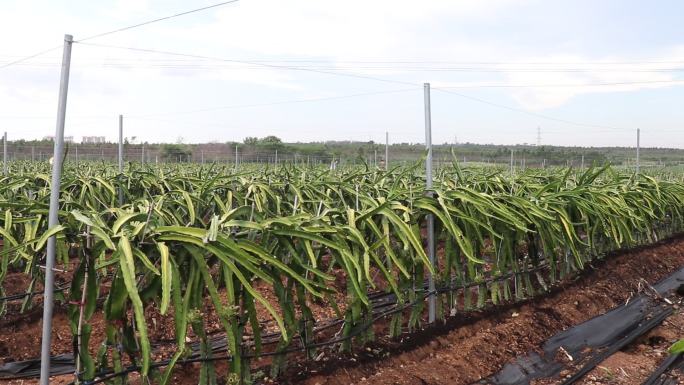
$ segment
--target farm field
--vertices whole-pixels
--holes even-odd
[[[0,58],[0,371],[2,385],[684,385],[684,112],[679,101],[684,98],[683,2],[501,1],[379,1],[179,0],[29,1],[0,1],[5,39]]]
[[[684,266],[684,186],[680,175],[663,171],[640,173],[606,167],[581,170],[561,168],[531,169],[516,172],[488,167],[460,168],[457,163],[436,170],[433,189],[427,189],[421,164],[385,170],[366,166],[331,169],[301,165],[129,164],[121,175],[115,166],[100,162],[67,163],[62,177],[59,226],[48,230],[49,166],[44,162],[12,162],[9,176],[0,179],[0,234],[2,241],[0,324],[7,331],[0,340],[0,374],[2,365],[39,357],[43,270],[47,237],[56,234],[58,258],[56,311],[52,355],[71,354],[57,381],[71,383],[77,370],[81,383],[146,383],[140,377],[159,383],[280,383],[335,384],[367,382],[383,384],[472,383],[488,377],[556,333],[609,311]],[[657,343],[662,360],[680,330],[668,330],[668,337]],[[434,219],[435,263],[430,263],[429,217]],[[429,325],[428,298],[436,298],[436,325]],[[645,379],[660,361],[656,358],[641,374]],[[33,381],[30,369],[13,381]],[[590,373],[598,382],[608,375]],[[667,319],[682,319],[676,310]],[[427,280],[432,273],[435,283],[432,289]]]

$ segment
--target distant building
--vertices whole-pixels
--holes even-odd
[[[103,136],[83,136],[82,139],[81,143],[86,144],[100,144],[105,143],[105,137]]]
[[[65,136],[64,138],[64,142],[69,143],[73,143],[74,141],[74,137],[72,136]],[[43,140],[48,141],[54,141],[55,136],[47,136],[43,137]]]

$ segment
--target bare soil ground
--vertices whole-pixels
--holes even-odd
[[[623,303],[637,288],[638,280],[642,278],[653,283],[684,266],[684,240],[679,238],[654,245],[613,255],[604,262],[598,263],[575,280],[537,300],[493,314],[474,315],[472,319],[453,329],[446,326],[415,342],[410,350],[395,349],[389,357],[367,360],[361,363],[346,362],[307,378],[295,376],[282,383],[301,383],[309,385],[388,384],[470,384],[492,375],[517,356],[539,348],[545,340],[560,331],[587,320]],[[637,365],[614,356],[601,365],[613,373],[628,367],[644,380],[665,356],[664,349],[678,336],[684,336],[682,318],[670,318],[663,326],[672,325],[664,340],[653,349],[651,362],[637,354],[639,347],[622,352],[621,357],[634,359]],[[609,375],[598,368],[586,377],[585,381],[597,381]],[[629,384],[641,382],[623,382],[616,375],[609,384]],[[665,329],[658,328],[651,333],[666,333]]]

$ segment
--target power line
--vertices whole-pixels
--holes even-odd
[[[320,59],[300,58],[273,58],[267,59],[261,58],[243,59],[254,62],[275,63],[325,64],[335,63],[340,64],[386,65],[395,65],[399,64],[412,65],[434,65],[485,66],[518,66],[522,65],[545,66],[551,66],[554,68],[561,65],[567,65],[586,66],[590,65],[603,66],[609,65],[628,66],[632,66],[640,64],[655,64],[684,65],[684,60],[660,61],[590,61],[558,62],[504,61],[498,62],[476,61],[450,61],[428,60],[340,60],[333,58]],[[0,58],[15,58],[20,57],[23,55],[0,55]]]
[[[100,33],[81,39],[74,41],[75,42],[81,42],[105,36],[125,31],[143,26],[162,21],[206,10],[237,2],[240,0],[230,0],[219,3],[175,14],[151,20],[121,28],[106,32]]]
[[[455,95],[460,97],[496,107],[525,114],[536,117],[552,121],[555,121],[571,125],[578,126],[616,130],[631,130],[633,129],[622,128],[602,125],[598,125],[576,122],[564,119],[557,118],[524,110],[488,101],[478,98],[454,92],[443,88],[433,87],[434,90],[440,91],[446,93]]]
[[[263,103],[243,104],[232,105],[192,110],[167,112],[148,114],[134,114],[126,115],[127,118],[145,120],[144,118],[162,116],[178,115],[217,111],[227,109],[233,109],[259,107],[316,102],[320,102],[347,99],[358,97],[398,93],[413,91],[419,90],[416,88],[405,88],[396,90],[380,91],[353,94],[314,98],[302,99],[297,99]],[[0,116],[1,119],[51,119],[55,116],[38,116],[33,115],[29,116]],[[111,119],[111,116],[105,115],[97,115],[87,116],[70,116],[70,119]]]
[[[439,87],[442,89],[452,89],[475,88],[546,88],[579,87],[611,86],[628,85],[651,84],[675,84],[684,83],[684,79],[675,79],[671,80],[636,81],[615,82],[595,83],[573,84],[475,84],[471,85],[465,84],[461,86],[455,86]]]
[[[683,72],[684,68],[573,68],[502,68],[468,67],[464,68],[452,67],[434,67],[374,66],[358,66],[340,65],[336,63],[329,63],[325,65],[306,63],[298,63],[295,68],[325,71],[392,71],[415,72],[467,72],[500,73],[586,73],[596,72],[653,73]],[[224,66],[225,64],[218,64],[208,63],[204,59],[196,61],[160,61],[156,63],[142,63],[138,61],[130,61],[109,58],[109,62],[99,63],[85,63],[80,66],[127,68],[127,67],[155,67],[169,69],[186,69],[190,70],[211,69]],[[232,59],[231,65],[236,64],[242,64],[241,69],[265,68],[264,64],[275,63],[282,63],[278,61],[265,61],[242,59]],[[28,63],[27,65],[39,67],[52,66],[60,66],[59,62]],[[564,87],[582,86],[571,84],[569,85],[558,85]]]
[[[299,58],[279,59],[271,59],[256,58],[252,59],[243,59],[254,62],[277,63],[323,63],[328,64],[332,62],[342,64],[403,64],[424,65],[428,64],[437,65],[466,65],[470,66],[477,65],[500,66],[507,65],[546,65],[550,66],[569,65],[581,65],[579,66],[594,65],[602,66],[609,65],[626,65],[649,64],[661,64],[684,65],[684,60],[658,60],[626,61],[569,61],[565,62],[543,61],[461,61],[439,60],[409,60],[405,59],[395,60],[386,59],[378,60],[348,60]],[[17,58],[23,55],[0,55],[0,57],[7,58]]]
[[[207,56],[151,49],[119,46],[89,43],[82,43],[80,44],[98,47],[127,50],[139,52],[193,58],[226,62],[252,64],[269,68],[309,72],[318,73],[335,76],[349,77],[411,86],[416,87],[421,85],[415,83],[386,79],[363,75],[325,71],[307,68],[253,62],[234,59],[230,59]],[[451,94],[492,106],[529,115],[548,120],[560,122],[571,125],[616,130],[629,130],[627,129],[602,125],[598,125],[582,123],[561,119],[491,102],[478,98],[454,92],[444,88],[433,87],[435,90]]]
[[[171,15],[151,20],[125,27],[114,30],[101,33],[84,38],[73,42],[81,42],[113,34],[147,25],[181,16],[206,10],[237,2],[240,0],[230,0],[200,8],[195,9]],[[63,47],[59,45],[13,61],[0,65],[0,68],[4,68],[21,63],[54,50]]]
[[[268,68],[296,71],[300,71],[324,74],[328,75],[364,79],[396,84],[408,85],[417,87],[421,85],[415,83],[386,79],[363,75],[328,71],[314,69],[303,67],[296,67],[284,65],[279,65],[263,63],[234,59],[230,59],[199,55],[151,49],[118,46],[102,44],[82,43],[81,44],[95,47],[108,48],[155,54],[193,58],[225,62],[236,63],[250,64]]]
[[[325,71],[316,70],[314,69],[271,64],[250,62],[246,61],[183,53],[151,49],[128,47],[88,43],[82,44],[99,47],[128,50],[138,52],[204,59],[227,62],[254,64],[265,67],[277,69],[291,70],[318,73],[335,76],[349,77],[383,82],[397,84],[407,85],[415,87],[421,86],[416,83],[386,79],[363,75]],[[513,111],[548,120],[560,122],[571,125],[587,127],[600,128],[616,130],[631,130],[628,129],[602,125],[596,125],[576,122],[552,117],[512,107],[507,106],[462,94],[438,87],[433,87],[435,90],[456,95],[468,99],[492,106]]]
[[[4,68],[24,62],[31,59],[42,55],[62,47],[62,45],[59,45],[54,47],[44,50],[38,52],[21,58],[4,64],[0,65],[0,68]]]
[[[209,108],[185,111],[172,112],[140,115],[127,115],[128,118],[141,118],[159,116],[177,115],[216,111],[221,110],[228,109],[249,108],[254,107],[271,106],[289,104],[316,102],[336,100],[367,96],[415,91],[418,89],[416,88],[409,88],[411,89],[406,89],[361,93],[345,95],[326,97],[313,98],[282,101],[265,103],[245,104],[224,106]]]

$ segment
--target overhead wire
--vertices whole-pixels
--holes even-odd
[[[380,78],[371,76],[349,73],[328,71],[302,67],[296,67],[292,66],[263,63],[237,59],[230,59],[203,55],[175,52],[162,50],[143,48],[119,46],[106,44],[84,43],[80,43],[84,45],[103,48],[126,50],[151,54],[157,54],[210,60],[222,62],[236,63],[251,64],[266,68],[317,73],[328,75],[343,77],[356,78],[403,85],[417,86],[416,83],[401,81]]]
[[[464,61],[442,60],[410,60],[406,59],[394,60],[384,59],[382,60],[334,60],[335,63],[352,64],[412,64],[416,65],[425,64],[432,64],[467,65],[471,66],[476,65],[488,65],[492,66],[513,65],[550,65],[554,66],[563,65],[578,65],[582,66],[591,65],[626,65],[649,64],[661,64],[684,65],[684,60],[657,60],[613,61],[508,61]],[[327,59],[296,58],[274,59],[259,59],[255,58],[250,60],[254,62],[286,63],[329,63],[333,60]],[[21,57],[21,55],[0,55],[0,57],[8,57],[10,58]]]
[[[245,104],[232,105],[215,107],[202,109],[183,111],[150,114],[138,115],[134,114],[125,116],[128,118],[142,118],[160,116],[177,115],[198,113],[216,111],[220,110],[259,107],[292,104],[318,102],[344,99],[385,94],[399,93],[418,90],[415,88],[410,88],[408,89],[403,89],[383,91],[369,92],[335,96],[314,98],[289,100],[263,103]]]
[[[89,36],[85,38],[74,41],[75,42],[81,42],[94,39],[129,30],[162,21],[202,11],[238,2],[240,0],[230,0],[203,7],[194,9],[171,15],[154,19],[128,26],[105,32],[104,32]],[[62,44],[54,47],[44,50],[38,52],[4,64],[0,65],[0,69],[21,63],[62,47]]]
[[[681,72],[684,68],[611,68],[603,67],[595,68],[591,67],[583,68],[510,68],[464,67],[433,67],[419,66],[415,67],[395,66],[357,66],[343,65],[336,61],[329,61],[324,64],[316,64],[304,62],[296,62],[297,68],[317,70],[356,71],[393,71],[416,72],[468,72],[523,73],[532,72],[536,73],[557,72],[581,73],[586,72],[639,72],[648,73]],[[122,68],[135,67],[145,67],[175,69],[210,69],[218,65],[206,63],[205,59],[194,61],[187,60],[181,61],[160,61],[153,63],[126,62],[126,60],[109,58],[109,62],[101,63],[88,63],[81,66],[90,66]],[[240,67],[249,69],[260,68],[265,64],[277,65],[281,63],[291,63],[287,61],[267,61],[244,59],[232,59],[243,64],[249,62],[253,67]],[[25,64],[40,67],[61,65],[57,62],[45,62]]]
[[[517,108],[508,106],[467,95],[451,91],[451,90],[438,87],[432,87],[432,89],[445,93],[454,95],[481,103],[500,108],[525,114],[544,119],[564,123],[570,125],[594,128],[600,128],[614,130],[634,130],[625,128],[603,125],[591,124],[562,119]]]
[[[575,87],[586,87],[609,86],[634,85],[649,84],[684,84],[684,79],[672,79],[670,80],[635,81],[613,82],[594,83],[572,84],[476,84],[470,85],[466,84],[459,86],[441,86],[440,89],[452,89],[475,88],[552,88]]]
[[[240,0],[230,0],[154,19],[109,31],[100,33],[76,40],[73,42],[92,46],[127,50],[141,52],[232,63],[248,64],[266,68],[280,69],[311,72],[335,76],[340,76],[415,86],[419,85],[409,82],[392,80],[365,75],[342,72],[335,72],[318,68],[272,64],[262,61],[230,59],[160,50],[89,43],[84,43],[87,41],[166,20],[238,2]],[[600,125],[581,123],[553,117],[499,104],[482,99],[450,91],[453,87],[434,87],[435,90],[455,95],[492,106],[513,111],[548,120],[579,126],[617,130],[625,130],[622,128]],[[596,70],[582,68],[560,69],[545,69],[535,68],[531,69],[481,68],[467,67],[463,68],[433,68],[428,70],[504,72],[528,71],[541,72],[590,71]],[[58,48],[57,46],[0,66],[2,68],[20,63]],[[630,72],[682,71],[684,68],[668,68],[666,69],[631,69]],[[307,100],[266,103],[252,106],[307,102]],[[227,108],[238,108],[250,106],[230,106],[213,109],[207,109],[187,112],[190,113],[208,111]],[[644,84],[647,82],[617,82],[612,84],[606,83],[600,85]],[[668,62],[634,62],[628,64],[645,63],[680,63],[676,61]],[[647,83],[679,82],[675,80],[666,81],[650,81]],[[569,87],[578,87],[581,85],[562,85]],[[381,69],[376,67],[366,67],[365,69]],[[415,64],[419,62],[403,62],[407,64]],[[501,85],[501,87],[513,87],[513,85]],[[400,63],[387,61],[378,63]],[[596,62],[602,65],[610,62]],[[421,63],[438,63],[434,62],[424,61]],[[429,69],[419,68],[421,72]],[[525,87],[536,87],[533,85],[525,85]],[[561,63],[544,63],[557,65]],[[330,67],[334,69],[342,69],[338,67]],[[488,62],[493,65],[498,62]],[[336,99],[332,97],[328,100]]]
[[[14,60],[4,64],[0,65],[0,69],[9,67],[10,66],[19,64],[31,59],[45,54],[55,50],[62,47],[62,45],[58,45],[51,48],[46,49],[30,55],[22,57],[19,59]]]
[[[359,97],[387,94],[400,93],[419,90],[416,87],[383,91],[377,91],[315,98],[296,99],[261,103],[231,105],[184,111],[173,111],[160,113],[146,114],[125,114],[126,119],[137,119],[144,120],[143,118],[163,116],[178,115],[217,111],[227,109],[251,108],[256,107],[318,102],[347,99]],[[55,116],[28,116],[11,115],[7,116],[0,116],[3,119],[53,119]],[[70,116],[70,118],[85,119],[111,119],[111,116],[99,115],[86,115],[80,116]]]
[[[230,1],[225,1],[211,5],[182,12],[150,20],[132,25],[120,28],[113,30],[92,35],[82,39],[74,40],[75,43],[94,39],[125,31],[162,21],[190,14],[199,12],[237,2],[240,0],[228,0]]]
[[[289,66],[250,62],[234,59],[230,59],[201,55],[183,53],[153,49],[120,46],[88,43],[81,44],[98,47],[127,50],[152,54],[158,54],[185,57],[200,58],[210,60],[229,62],[255,64],[270,68],[318,73],[329,75],[364,79],[397,84],[408,85],[416,87],[421,85],[412,82],[393,80],[364,75],[317,70],[308,68],[304,68]],[[451,91],[451,90],[438,87],[433,87],[433,89],[443,92],[459,96],[463,98],[496,107],[525,114],[539,118],[563,123],[576,126],[610,129],[615,130],[625,130],[627,129],[609,126],[590,124],[557,118],[495,103],[478,98]]]

